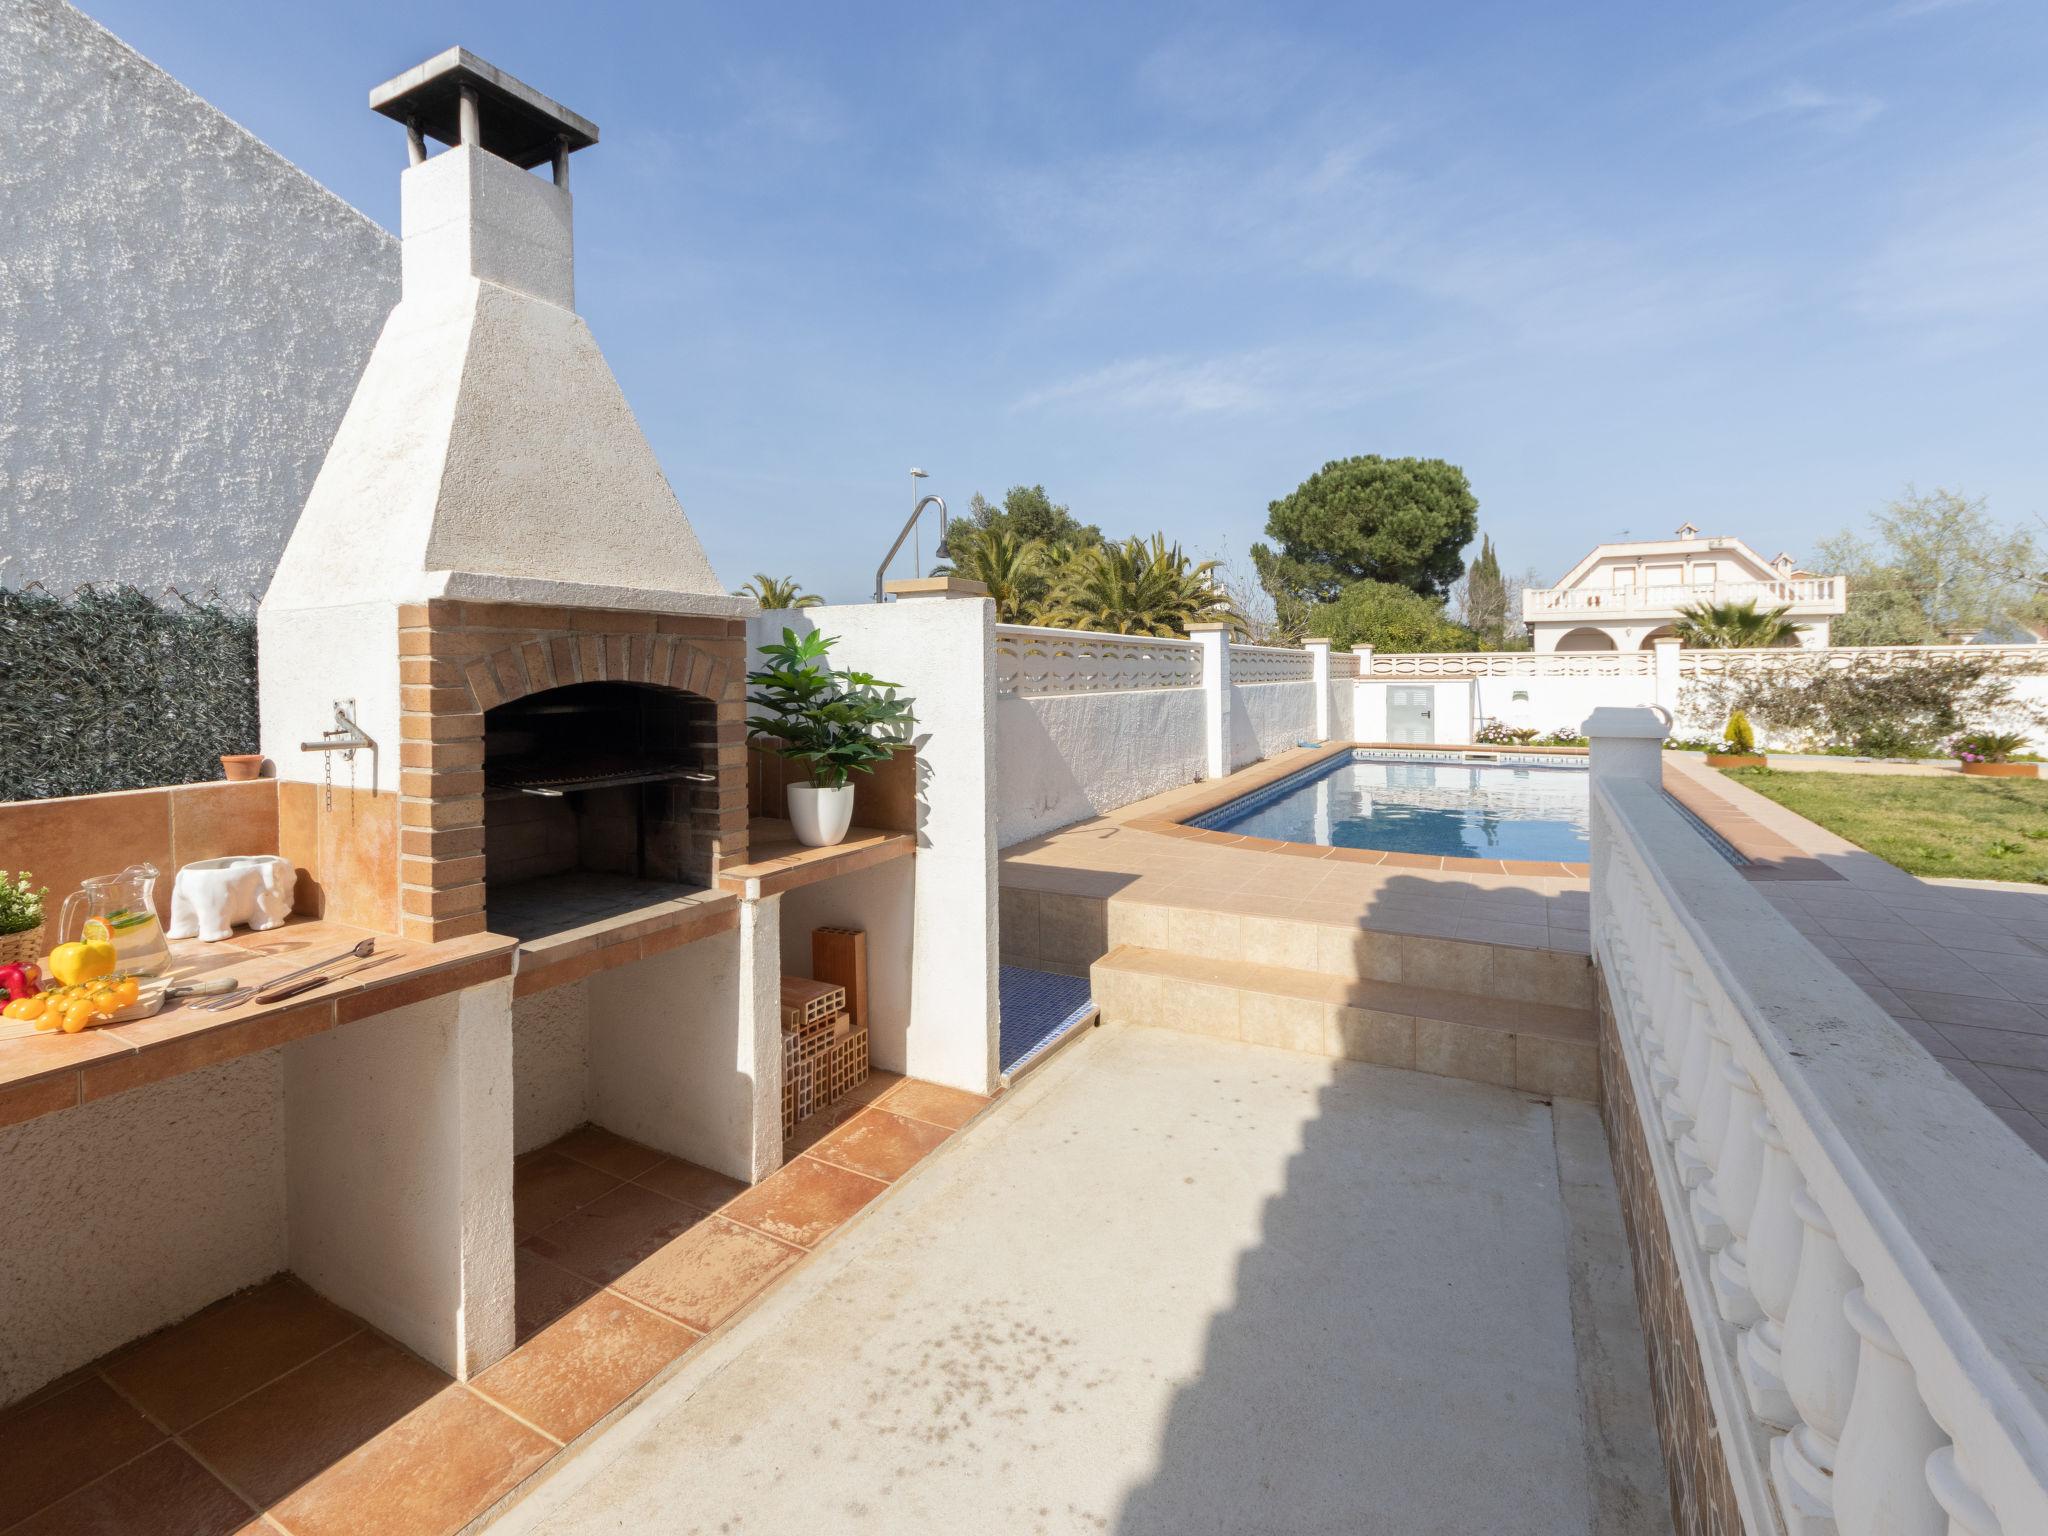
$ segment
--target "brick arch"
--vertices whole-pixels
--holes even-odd
[[[744,780],[744,620],[438,600],[400,608],[401,731],[398,868],[400,925],[404,936],[436,941],[484,931],[483,749],[485,711],[534,693],[582,682],[621,681],[678,689],[710,699],[717,708],[719,766]],[[744,854],[746,811],[744,804],[721,813],[726,862]]]

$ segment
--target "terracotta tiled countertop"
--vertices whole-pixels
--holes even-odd
[[[211,1012],[204,997],[172,1003],[152,1018],[65,1035],[8,1022],[0,1044],[0,1125],[12,1124],[269,1048],[346,1023],[511,974],[516,940],[488,933],[431,945],[323,920],[297,919],[264,933],[241,932],[222,942],[171,941],[173,980],[195,980],[227,973],[243,984],[261,984],[375,938],[375,964],[351,959],[336,970],[364,967],[297,998],[267,1005],[250,1002]]]

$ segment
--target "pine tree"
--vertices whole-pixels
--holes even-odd
[[[1496,552],[1488,536],[1483,535],[1481,551],[1470,567],[1467,575],[1466,622],[1489,648],[1505,644],[1508,622],[1508,596]]]

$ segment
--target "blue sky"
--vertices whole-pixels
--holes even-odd
[[[786,572],[834,598],[859,598],[906,507],[911,463],[952,503],[1034,481],[1112,533],[1164,528],[1194,551],[1242,560],[1268,504],[1328,459],[1364,452],[1442,456],[1466,467],[1505,565],[1556,575],[1600,538],[1659,535],[1684,521],[1799,554],[1914,481],[1964,488],[2016,523],[2048,509],[2048,99],[2048,7],[2031,0],[1814,0],[1800,5],[1480,2],[1286,7],[701,5],[87,0],[91,14],[376,220],[395,227],[403,135],[363,106],[369,86],[457,41],[599,122],[604,141],[576,159],[579,300],[723,578]]]

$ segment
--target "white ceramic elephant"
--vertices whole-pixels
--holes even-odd
[[[173,939],[197,937],[209,942],[227,939],[238,923],[258,932],[281,925],[291,910],[297,869],[291,860],[275,855],[229,857],[197,861],[184,865],[177,873],[166,936]]]

